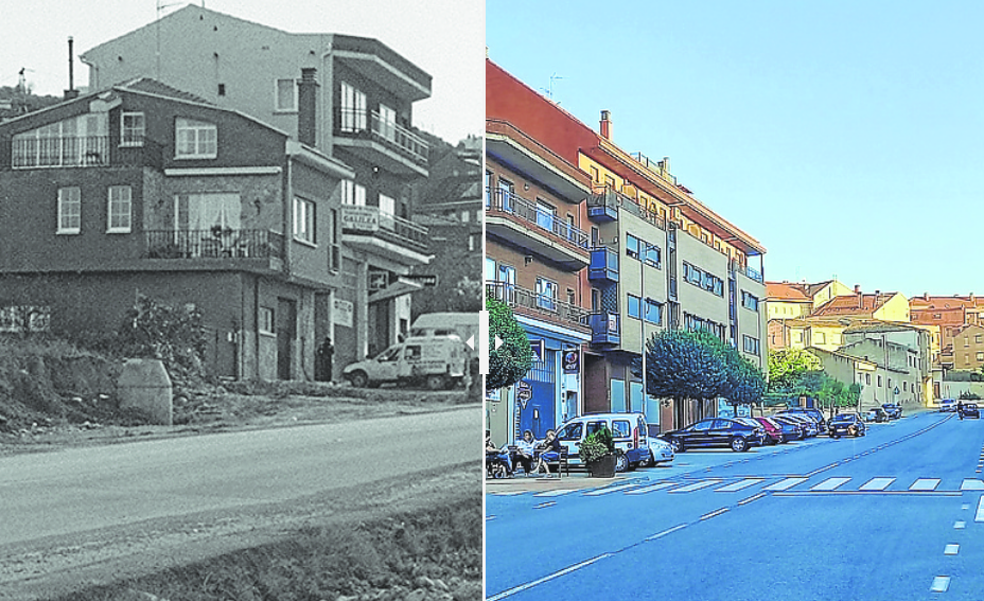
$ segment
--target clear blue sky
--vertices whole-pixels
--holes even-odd
[[[747,1],[544,2],[489,0],[485,17],[489,58],[535,89],[548,90],[553,74],[553,99],[596,130],[601,109],[612,110],[615,142],[625,150],[642,152],[651,158],[670,157],[671,171],[704,202],[766,245],[766,278],[817,281],[835,276],[847,285],[860,284],[864,290],[900,291],[906,295],[984,292],[984,140],[984,3],[968,1]]]

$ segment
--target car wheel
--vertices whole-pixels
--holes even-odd
[[[366,373],[362,371],[357,371],[352,373],[349,377],[350,382],[353,387],[360,388],[365,388],[368,384],[368,377]]]
[[[748,442],[744,438],[738,437],[734,437],[731,441],[730,445],[732,450],[736,452],[745,452],[748,448]]]
[[[830,434],[830,437],[836,439],[840,437],[839,433],[838,433],[835,432]]]
[[[444,375],[440,374],[433,374],[426,377],[426,385],[429,390],[439,390],[445,388],[446,384],[446,380]]]
[[[787,440],[784,434],[780,434],[779,436],[778,443],[780,444],[784,444],[788,441]]]
[[[684,452],[684,445],[683,441],[675,438],[671,438],[669,442],[674,453],[679,453]]]
[[[623,453],[624,454],[617,454],[616,457],[615,471],[618,473],[627,472],[630,466],[627,456]]]
[[[651,468],[656,466],[657,464],[655,457],[651,449],[648,458],[642,465],[647,468]]]

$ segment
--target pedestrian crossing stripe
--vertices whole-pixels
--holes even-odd
[[[764,488],[764,490],[771,491],[785,491],[792,487],[807,481],[810,478],[802,477],[794,477],[790,478],[787,478]]]
[[[764,478],[747,478],[714,490],[717,492],[735,492],[764,481]]]
[[[628,491],[624,494],[631,495],[639,495],[660,490],[674,486],[678,483],[674,482],[661,482],[656,484]]]
[[[564,495],[574,492],[574,490],[570,489],[565,490],[563,489],[559,489],[557,490],[547,491],[534,494],[534,497],[552,497]]]
[[[939,484],[941,480],[936,478],[918,478],[909,488],[910,491],[934,491]]]
[[[961,485],[960,490],[964,491],[967,490],[984,490],[984,481],[977,479],[964,479]]]
[[[669,491],[671,493],[682,493],[695,491],[720,483],[722,480],[714,479],[715,480],[700,481]]]
[[[975,516],[975,522],[984,522],[984,495],[982,495],[979,500],[978,505]]]
[[[639,483],[631,483],[612,487],[595,490],[584,493],[584,496],[598,496],[626,490],[637,487]]]
[[[866,491],[883,491],[897,479],[893,477],[878,477],[870,480],[860,487],[859,490]]]
[[[831,477],[814,486],[809,490],[814,491],[831,491],[835,490],[852,479],[849,477]]]

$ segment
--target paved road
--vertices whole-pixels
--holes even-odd
[[[678,455],[672,470],[644,470],[633,484],[588,491],[486,497],[487,590],[489,599],[589,599],[608,598],[676,600],[813,599],[981,599],[984,585],[984,482],[980,464],[984,451],[984,420],[958,420],[952,414],[923,413],[888,424],[873,426],[865,438],[832,440],[824,438],[743,453],[691,451]],[[930,590],[935,586],[948,589],[943,598]]]
[[[480,431],[480,412],[473,407],[444,412],[334,424],[220,434],[131,443],[0,458],[0,546],[10,544],[140,522],[144,520],[288,501],[321,492],[406,475],[462,463],[461,450],[474,446]]]

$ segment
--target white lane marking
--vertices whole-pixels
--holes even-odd
[[[808,480],[806,477],[790,477],[766,487],[762,490],[771,491],[784,491]]]
[[[810,488],[811,491],[831,491],[835,490],[842,485],[851,480],[851,477],[831,477],[816,485]]]
[[[961,506],[961,510],[965,510],[969,509],[969,504],[962,504]]]
[[[941,480],[934,478],[918,478],[909,488],[910,491],[934,491],[939,484]]]
[[[961,485],[960,490],[984,490],[984,481],[977,479],[964,479]]]
[[[491,493],[495,496],[515,496],[524,494],[528,491],[505,491],[503,492],[499,492]]]
[[[735,492],[764,481],[764,478],[747,478],[740,481],[715,489],[715,492]]]
[[[664,489],[673,486],[677,484],[676,482],[663,482],[640,488],[634,490],[628,491],[624,494],[631,495],[635,495],[644,494]]]
[[[948,589],[950,581],[950,576],[936,576],[933,580],[931,587],[931,592],[946,592]]]
[[[681,524],[679,525],[646,538],[647,541],[655,540],[662,537],[684,528],[687,527],[687,524]]]
[[[534,587],[592,564],[608,557],[612,556],[612,553],[605,553],[596,557],[563,569],[554,573],[534,581],[508,589],[486,599],[486,601],[498,601]]]
[[[959,551],[959,544],[946,544],[944,551],[944,555],[957,555]]]
[[[873,478],[860,487],[859,490],[866,491],[884,491],[891,483],[895,481],[895,477],[876,477],[878,478]]]
[[[486,521],[488,521],[494,519],[495,519],[496,516],[494,515],[490,515],[485,517]]]
[[[725,507],[703,515],[700,518],[701,521],[720,515],[729,511],[729,508]]]
[[[712,480],[700,481],[669,491],[671,493],[681,493],[690,492],[711,486],[722,482],[718,479],[714,479]]]
[[[574,492],[574,490],[566,489],[568,490],[561,489],[556,490],[547,491],[534,494],[533,497],[551,497],[560,496]]]
[[[767,495],[765,494],[767,493],[761,492],[760,493],[744,499],[738,502],[737,505],[741,506],[754,501]]]
[[[639,485],[636,482],[631,484],[625,484],[608,488],[600,489],[584,493],[584,496],[597,496],[609,494],[616,492],[623,491],[631,488],[635,488]]]
[[[982,495],[978,502],[978,506],[976,512],[975,518],[975,522],[984,522],[984,495]]]
[[[965,529],[966,525],[966,521],[956,521],[954,524],[954,529]]]
[[[533,508],[536,509],[540,509],[550,507],[556,505],[556,501],[548,501],[534,506]]]

